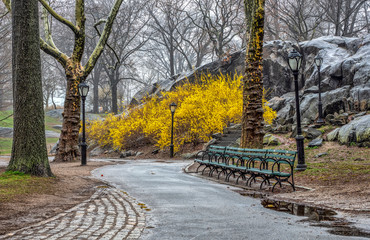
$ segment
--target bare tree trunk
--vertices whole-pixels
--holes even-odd
[[[54,91],[52,91],[51,95],[51,99],[54,109],[57,109],[54,99]]]
[[[93,83],[93,113],[97,114],[98,112],[99,114],[99,84],[101,68],[99,62],[95,69],[94,70],[93,79],[92,77]]]
[[[12,152],[11,159],[7,169],[13,171],[18,171],[39,176],[52,176],[47,154],[45,134],[43,96],[42,89],[41,66],[39,32],[38,5],[38,0],[12,0],[12,15],[13,33],[12,31],[13,44],[12,48],[13,54],[13,87],[14,109],[14,130]]]
[[[115,74],[118,72],[116,70],[111,76],[111,88],[112,106],[112,113],[117,114],[118,110],[117,98],[117,93],[118,77],[120,76],[116,76],[119,74]]]
[[[263,111],[262,104],[263,86],[262,71],[263,67],[262,62],[263,41],[264,31],[264,8],[265,0],[244,0],[245,7],[247,16],[245,17],[250,20],[247,23],[249,34],[247,34],[248,44],[246,58],[246,67],[244,79],[243,96],[243,106],[242,127],[241,146],[249,148],[263,148],[263,138],[264,134],[263,129]]]

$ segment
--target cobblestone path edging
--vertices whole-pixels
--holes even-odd
[[[114,188],[104,186],[97,189],[91,198],[66,211],[46,220],[25,228],[0,236],[0,239],[20,239],[24,240],[31,239],[46,239],[50,240],[55,239],[86,239],[90,240],[97,239],[138,239],[145,226],[144,204],[139,203],[125,192]]]

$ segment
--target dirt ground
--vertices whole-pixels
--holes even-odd
[[[54,177],[51,188],[42,194],[27,194],[14,200],[11,202],[1,203],[0,208],[0,235],[29,225],[49,218],[63,211],[71,208],[81,202],[91,197],[94,192],[94,187],[105,184],[89,177],[91,171],[95,168],[110,164],[105,162],[89,162],[87,166],[81,166],[80,163],[50,163],[52,171],[56,177]],[[6,170],[4,166],[0,168],[0,174]]]

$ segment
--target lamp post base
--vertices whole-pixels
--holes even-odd
[[[320,119],[317,119],[316,124],[320,125],[324,125],[325,123],[325,122],[322,118],[318,118]]]
[[[297,147],[298,157],[298,162],[297,166],[295,170],[299,171],[303,171],[306,170],[307,166],[305,163],[304,148],[304,137],[301,135],[297,135],[296,138]]]
[[[174,146],[172,143],[170,146],[170,158],[173,158],[174,154]]]
[[[295,169],[297,171],[305,171],[307,169],[307,165],[305,164],[298,164]]]
[[[81,166],[85,166],[87,162],[86,160],[86,156],[87,146],[86,142],[82,142],[80,145],[81,149]]]

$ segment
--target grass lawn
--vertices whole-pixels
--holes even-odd
[[[3,120],[1,121],[0,122],[0,127],[8,127],[12,128],[13,126],[13,115],[12,117],[13,112],[12,110],[9,110],[5,111],[0,111],[0,120]],[[45,116],[45,129],[48,130],[58,132],[60,132],[61,131],[53,128],[52,127],[52,126],[57,125],[61,125],[62,123],[58,118],[54,118],[49,116]]]
[[[0,138],[0,155],[7,155],[11,154],[12,142],[12,138]]]
[[[0,127],[13,127],[13,115],[12,117],[13,112],[12,110],[9,110],[5,111],[0,111]]]
[[[53,191],[53,183],[55,183],[55,178],[36,177],[17,172],[5,172],[0,175],[0,202],[10,202],[18,197],[26,194],[37,193],[49,193]]]
[[[12,138],[0,138],[0,155],[9,155],[11,154],[12,142]],[[55,144],[58,140],[58,138],[46,138],[47,148],[48,153]]]

